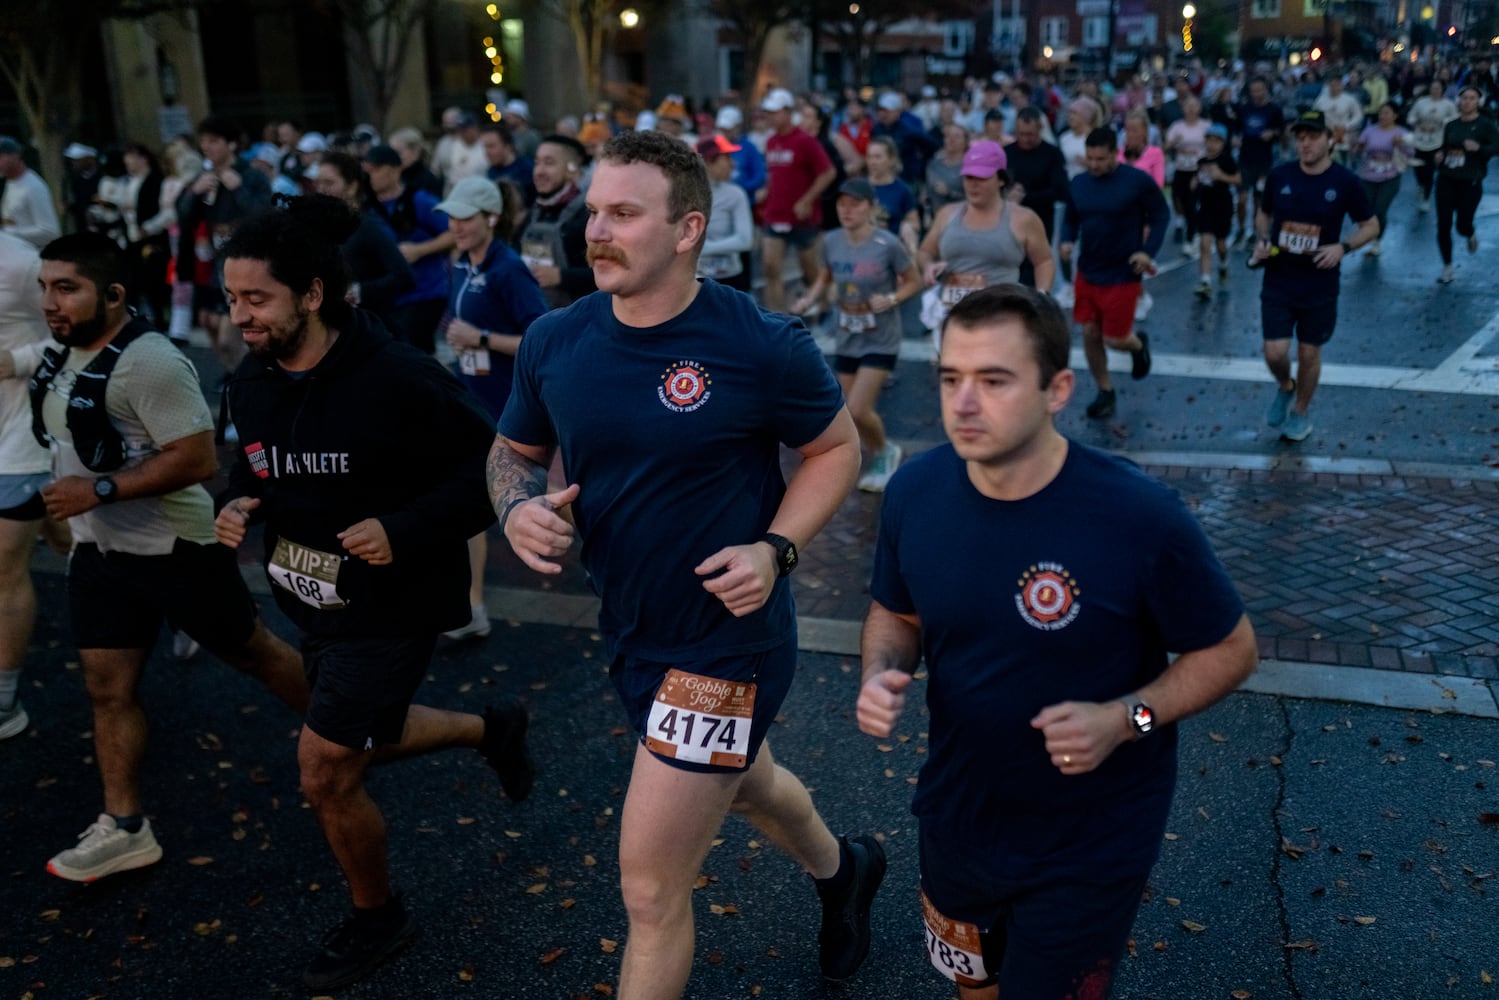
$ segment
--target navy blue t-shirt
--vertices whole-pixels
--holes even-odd
[[[1340,268],[1318,269],[1313,258],[1317,247],[1340,242],[1345,216],[1358,224],[1373,216],[1372,206],[1362,183],[1352,171],[1333,162],[1320,174],[1308,175],[1297,161],[1278,165],[1268,175],[1262,199],[1262,210],[1271,218],[1270,243],[1281,250],[1266,263],[1264,288],[1295,296],[1337,295],[1340,285]]]
[[[448,315],[464,320],[487,333],[524,337],[535,320],[547,312],[547,304],[536,279],[517,254],[501,240],[495,239],[491,243],[482,262],[476,267],[467,254],[461,254],[453,261],[448,303]],[[514,363],[512,356],[491,349],[487,351],[489,371],[483,374],[469,374],[460,369],[460,377],[482,402],[486,410],[497,419],[504,409],[511,391]]]
[[[1124,460],[1073,442],[1057,478],[1033,496],[1013,502],[990,499],[973,487],[963,460],[946,444],[908,461],[893,478],[885,495],[871,587],[871,596],[888,610],[921,618],[921,645],[928,671],[930,752],[920,774],[912,810],[946,847],[953,864],[977,866],[994,879],[1030,875],[1033,865],[1078,874],[1139,872],[1154,862],[1175,781],[1176,730],[1166,725],[1139,741],[1124,743],[1092,773],[1064,776],[1049,760],[1042,733],[1028,723],[1042,708],[1068,700],[1105,702],[1127,696],[1162,674],[1169,653],[1203,649],[1224,640],[1238,624],[1243,605],[1200,529],[1175,493]]]
[[[1255,105],[1252,101],[1246,101],[1237,108],[1238,130],[1241,140],[1239,159],[1247,168],[1267,170],[1271,167],[1285,121],[1282,108],[1268,100],[1264,106]],[[1260,136],[1266,131],[1273,131],[1276,135],[1268,142]]]
[[[899,235],[901,224],[910,213],[916,210],[917,206],[915,198],[909,186],[903,180],[897,179],[887,184],[873,185],[877,200],[877,225]]]
[[[800,447],[820,436],[844,406],[841,391],[810,334],[798,319],[762,311],[749,296],[705,279],[691,305],[673,320],[651,328],[628,327],[615,319],[610,295],[596,292],[533,323],[517,355],[513,393],[499,423],[500,433],[518,444],[559,447],[567,480],[581,488],[572,510],[583,542],[582,560],[601,599],[600,626],[610,650],[668,663],[770,649],[795,634],[794,607],[787,579],[780,579],[764,608],[737,619],[703,585],[693,568],[723,547],[756,542],[767,529],[785,493],[778,446]]]

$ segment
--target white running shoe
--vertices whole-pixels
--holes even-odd
[[[1451,284],[1455,279],[1455,275],[1453,266],[1449,264],[1444,267],[1437,280],[1441,284]]]
[[[1067,283],[1062,285],[1055,296],[1055,300],[1058,306],[1065,310],[1069,310],[1073,308],[1074,304],[1074,291],[1071,283]]]
[[[1479,247],[1479,239],[1476,233],[1467,237],[1467,249],[1470,254],[1475,254]]]
[[[1146,319],[1153,306],[1153,296],[1147,291],[1143,291],[1137,300],[1135,309],[1134,318],[1136,322],[1140,322]]]
[[[1377,238],[1369,245],[1368,252],[1370,256],[1377,257],[1381,255],[1382,251],[1381,240]]]
[[[117,872],[148,866],[160,860],[162,851],[155,838],[148,820],[144,820],[138,833],[130,833],[117,827],[114,816],[102,814],[79,836],[79,844],[58,854],[49,861],[46,870],[59,877],[76,882],[90,882]]]
[[[865,492],[883,492],[890,479],[898,468],[903,456],[903,450],[892,441],[887,440],[887,446],[872,458],[869,471],[858,480],[858,489]]]
[[[29,717],[20,701],[16,699],[9,710],[0,710],[0,740],[6,740],[23,733],[29,724]]]
[[[482,606],[471,607],[471,620],[469,624],[442,634],[444,638],[456,641],[471,638],[480,638],[487,637],[490,633],[491,627],[486,608]]]

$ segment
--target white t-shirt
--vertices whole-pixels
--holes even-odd
[[[0,216],[4,230],[24,239],[39,250],[62,233],[50,190],[38,174],[28,169],[19,177],[6,183],[3,198],[0,198]]]
[[[1333,97],[1324,89],[1314,104],[1314,109],[1324,113],[1328,127],[1335,130],[1342,129],[1345,137],[1357,132],[1363,121],[1364,116],[1362,107],[1356,98],[1346,92]]]
[[[42,348],[51,344],[49,330],[43,318],[41,293],[38,281],[41,265],[39,251],[25,240],[8,233],[0,233],[0,350],[11,352],[16,359],[16,377],[0,380],[0,475],[33,475],[50,471],[50,457],[33,436],[28,386],[28,380],[40,358]]]
[[[1446,123],[1459,117],[1459,112],[1454,102],[1445,97],[1434,99],[1428,95],[1418,99],[1411,108],[1407,120],[1413,134],[1413,143],[1418,150],[1428,152],[1441,149]]]
[[[1198,162],[1205,154],[1205,137],[1212,122],[1200,117],[1195,124],[1189,124],[1184,120],[1179,120],[1171,124],[1166,133],[1166,146],[1174,149],[1174,167],[1179,172],[1189,173],[1196,170]]]

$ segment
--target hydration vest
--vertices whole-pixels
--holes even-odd
[[[85,368],[81,370],[69,395],[66,411],[66,425],[77,453],[86,467],[95,472],[106,473],[119,469],[126,460],[126,442],[107,414],[105,396],[109,378],[125,349],[142,334],[153,332],[151,325],[141,318],[133,317]],[[42,448],[50,448],[53,439],[47,434],[43,417],[43,402],[70,355],[71,347],[59,351],[49,347],[29,383],[32,412],[32,431]]]

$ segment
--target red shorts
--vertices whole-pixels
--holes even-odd
[[[1080,324],[1094,324],[1100,328],[1104,340],[1126,340],[1132,333],[1135,309],[1142,287],[1140,282],[1134,281],[1118,285],[1104,286],[1090,284],[1078,270],[1074,282],[1074,320]]]

